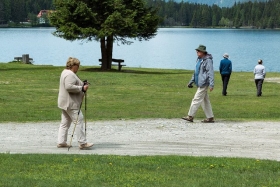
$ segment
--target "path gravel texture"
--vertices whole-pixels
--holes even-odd
[[[231,157],[240,157],[275,160],[280,161],[280,122],[234,122],[220,121],[213,123],[202,123],[198,121],[190,123],[180,119],[143,119],[139,120],[124,120],[87,122],[87,140],[95,144],[90,150],[79,150],[76,136],[74,135],[72,143],[73,147],[69,150],[66,148],[57,148],[56,144],[59,122],[35,123],[1,123],[0,146],[0,152],[13,154],[16,153],[28,154],[26,153],[53,154],[95,154],[100,155],[104,154],[119,155],[177,155],[200,156]],[[73,123],[69,131],[68,144],[72,133]]]

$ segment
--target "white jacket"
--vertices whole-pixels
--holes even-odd
[[[66,69],[64,69],[61,74],[60,81],[58,99],[58,107],[64,110],[71,109],[79,109],[83,98],[84,94],[82,90],[83,82],[79,79],[75,73],[70,70]]]
[[[266,74],[265,69],[265,67],[261,64],[257,64],[259,65],[256,65],[254,69],[254,73],[255,79],[264,79]]]

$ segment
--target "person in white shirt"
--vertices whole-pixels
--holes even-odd
[[[266,75],[265,66],[262,65],[263,61],[260,59],[259,58],[258,63],[255,67],[253,72],[254,72],[255,83],[257,91],[257,97],[263,96],[262,95],[262,87],[264,79]]]

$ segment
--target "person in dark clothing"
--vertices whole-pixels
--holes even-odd
[[[230,78],[232,71],[232,64],[231,60],[227,59],[229,58],[229,55],[226,53],[223,55],[224,59],[220,61],[219,71],[220,71],[221,76],[223,84],[223,86],[222,95],[225,96],[227,95],[227,88]]]

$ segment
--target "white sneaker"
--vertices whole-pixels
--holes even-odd
[[[83,144],[80,144],[79,148],[81,149],[93,147],[92,146],[95,144],[91,143],[87,143]]]

